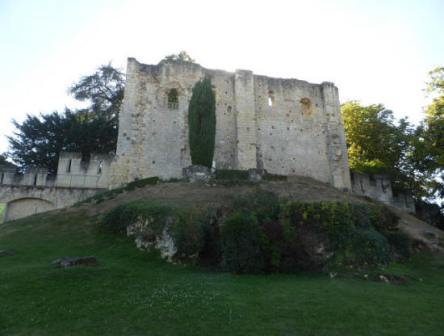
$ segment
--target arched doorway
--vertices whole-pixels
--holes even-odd
[[[8,202],[4,210],[3,219],[4,222],[14,220],[35,214],[55,209],[54,204],[46,200],[38,198],[21,198]]]

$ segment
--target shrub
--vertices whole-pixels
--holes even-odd
[[[139,219],[145,219],[149,218],[153,219],[152,227],[156,233],[160,233],[163,229],[167,217],[171,215],[172,211],[169,207],[160,206],[143,202],[134,202],[130,203],[122,204],[114,208],[107,213],[105,215],[102,220],[103,227],[109,231],[116,233],[121,233],[126,234],[126,230],[128,226],[135,223]]]
[[[375,226],[386,228],[395,225],[396,218],[384,211],[382,207],[371,207],[365,204],[331,203],[313,203],[291,202],[285,208],[284,215],[295,227],[302,246],[310,246],[305,242],[308,238],[322,243],[322,234],[327,238],[323,243],[334,254],[330,262],[337,263],[362,264],[379,264],[387,263],[389,259],[389,246],[387,240],[382,233],[377,230]],[[306,252],[310,255],[310,251],[305,247]]]
[[[266,263],[264,252],[266,243],[266,238],[254,215],[247,212],[235,212],[226,219],[222,227],[221,232],[223,259],[224,266],[228,270],[237,273],[259,273],[264,271]]]
[[[399,217],[385,206],[374,205],[370,208],[372,208],[372,224],[379,232],[397,230],[398,226]]]
[[[217,266],[221,263],[222,259],[221,242],[220,229],[220,224],[219,222],[222,214],[219,210],[213,209],[208,209],[201,217],[199,221],[199,225],[201,229],[202,237],[201,249],[199,253],[199,263],[209,266]]]
[[[258,189],[255,192],[244,196],[240,196],[235,198],[232,205],[233,209],[240,212],[245,211],[253,213],[256,217],[260,224],[272,220],[278,220],[280,213],[280,204],[278,196],[275,193]]]
[[[386,232],[385,235],[391,248],[393,253],[398,257],[400,257],[403,259],[407,259],[411,256],[412,246],[412,242],[410,238],[405,234],[401,232],[397,231],[398,232]]]
[[[113,232],[126,233],[128,225],[139,223],[131,229],[133,235],[147,242],[153,242],[167,229],[173,240],[177,252],[174,257],[196,260],[200,263],[213,266],[222,266],[229,271],[237,273],[288,272],[311,270],[321,270],[325,266],[344,265],[368,265],[387,264],[392,256],[407,258],[410,254],[410,241],[407,236],[395,230],[387,230],[394,227],[396,217],[386,213],[383,207],[358,204],[323,202],[318,203],[290,202],[281,207],[278,197],[271,192],[258,189],[254,193],[236,198],[233,202],[230,215],[220,224],[224,217],[223,209],[194,210],[171,208],[141,201],[124,204],[113,209],[105,215],[102,222],[104,227]]]
[[[177,216],[175,216],[175,220],[171,223],[170,231],[177,250],[177,256],[181,258],[197,258],[203,246],[203,235],[202,224],[200,220],[199,215],[193,212],[182,212]]]
[[[352,253],[349,260],[346,260],[346,262],[360,265],[365,264],[375,265],[388,263],[390,260],[390,251],[387,239],[383,235],[372,228],[365,229],[357,228],[354,233],[353,238],[353,244]]]

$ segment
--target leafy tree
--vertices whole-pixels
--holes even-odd
[[[189,105],[189,140],[192,163],[196,165],[202,165],[211,168],[214,154],[215,144],[216,117],[215,114],[215,96],[211,86],[211,82],[209,78],[205,78],[194,85],[192,92],[192,96]]]
[[[437,196],[444,197],[444,67],[440,67],[429,72],[430,80],[427,84],[427,91],[433,96],[433,100],[426,110],[426,116],[422,128],[421,137],[423,140],[423,145],[425,152],[422,157],[423,161],[423,167],[433,179],[430,184],[433,193]]]
[[[78,83],[73,84],[69,90],[69,91],[78,101],[87,101],[91,104],[88,109],[95,117],[113,120],[117,126],[118,116],[124,93],[124,75],[110,64],[100,66],[94,74],[87,76],[81,78]]]
[[[4,154],[0,154],[0,169],[3,168],[12,169],[16,169],[16,166],[7,160],[7,153],[2,153]]]
[[[354,170],[372,174],[381,173],[390,175],[395,190],[409,190],[418,195],[422,193],[422,186],[423,180],[416,172],[417,167],[415,159],[417,156],[414,139],[417,131],[405,118],[396,123],[392,111],[388,110],[381,104],[364,106],[354,101],[341,105],[341,111],[346,135],[350,168]]]
[[[22,170],[26,167],[47,167],[51,172],[55,172],[58,158],[58,153],[64,149],[65,138],[68,130],[68,116],[71,112],[67,110],[63,113],[54,112],[50,114],[42,115],[40,117],[29,115],[21,124],[16,121],[13,121],[16,130],[13,137],[9,137],[10,146],[11,150],[9,154],[13,160],[17,163]]]
[[[399,124],[395,126],[393,112],[387,109],[382,105],[376,105],[362,106],[358,103],[353,101],[345,103],[341,107],[341,112],[344,124],[346,134],[350,167],[354,169],[372,173],[383,172],[387,172],[398,168],[402,155],[406,145],[405,136],[409,127],[408,121],[402,119]]]
[[[164,58],[161,62],[189,62],[193,63],[196,61],[185,51],[181,51],[177,54],[172,54],[165,57]]]
[[[96,152],[107,153],[115,151],[117,139],[118,114],[123,97],[124,79],[123,74],[109,65],[100,66],[94,74],[83,77],[68,90],[77,100],[90,102],[88,107],[80,110],[73,110],[67,109],[63,112],[58,112],[37,116],[28,115],[26,119],[21,123],[13,121],[16,131],[13,136],[8,138],[10,143],[10,157],[23,169],[34,166],[47,168],[51,174],[56,172],[59,153],[63,151],[70,151],[81,152],[84,160],[88,160],[91,153]]]

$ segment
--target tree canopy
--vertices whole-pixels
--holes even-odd
[[[122,73],[108,64],[102,66],[93,74],[83,77],[68,90],[77,100],[90,102],[86,108],[75,110],[66,109],[62,112],[55,112],[38,116],[28,114],[25,120],[21,123],[13,121],[16,130],[12,137],[8,137],[10,145],[9,155],[22,171],[28,167],[38,167],[47,168],[51,174],[56,172],[59,153],[63,151],[70,151],[81,152],[84,159],[88,160],[91,153],[95,152],[106,153],[115,151],[117,139],[118,114],[123,97],[124,77]]]
[[[352,170],[373,174],[387,174],[392,178],[394,189],[405,190],[413,190],[417,195],[421,193],[420,181],[415,173],[414,159],[416,156],[414,143],[415,135],[415,129],[405,118],[396,122],[392,111],[380,104],[363,106],[354,100],[341,105],[341,110],[347,141],[349,164]]]
[[[396,122],[392,112],[380,104],[364,106],[354,101],[343,104],[341,110],[346,135],[350,168],[359,171],[367,173],[386,173],[392,178],[394,190],[407,190],[413,193],[417,200],[425,199],[434,200],[438,197],[444,198],[444,67],[434,69],[430,73],[430,80],[427,84],[427,90],[433,97],[431,104],[426,108],[424,120],[416,127],[403,118]]]
[[[161,62],[172,62],[170,61],[177,62],[189,62],[193,63],[196,61],[185,51],[181,51],[177,54],[172,54],[165,57],[163,59]]]

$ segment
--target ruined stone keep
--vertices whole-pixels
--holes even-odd
[[[128,61],[124,101],[120,115],[117,151],[115,159],[111,166],[111,185],[118,185],[135,179],[156,176],[163,178],[182,177],[182,169],[191,164],[188,136],[188,106],[194,84],[206,76],[211,79],[216,98],[216,138],[214,164],[215,169],[264,169],[271,174],[308,176],[342,189],[351,189],[344,131],[340,115],[338,89],[331,83],[313,84],[295,79],[282,79],[256,75],[246,70],[238,70],[234,73],[217,70],[206,69],[197,64],[188,62],[162,62],[157,65],[142,64],[132,57]]]

